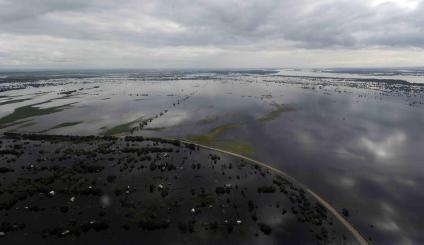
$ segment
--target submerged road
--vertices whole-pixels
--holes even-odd
[[[220,149],[204,145],[198,144],[187,140],[177,139],[183,143],[193,144],[202,148],[211,150],[219,152],[237,157],[259,165],[264,167],[275,173],[280,175],[285,178],[290,180],[297,184],[301,187],[307,192],[311,195],[332,214],[354,237],[359,244],[364,245],[368,245],[369,243],[357,229],[347,220],[329,203],[323,198],[319,195],[304,185],[300,182],[283,171],[273,167],[267,164],[250,158],[239,154]]]

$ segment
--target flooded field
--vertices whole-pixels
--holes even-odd
[[[122,139],[110,137],[106,138],[26,135],[8,135],[2,143],[4,155],[2,160],[9,163],[1,169],[4,180],[1,189],[2,195],[1,212],[2,218],[0,229],[8,234],[4,239],[9,244],[18,244],[30,241],[34,244],[81,243],[117,243],[136,244],[141,235],[143,242],[210,244],[230,244],[234,242],[256,244],[289,242],[294,243],[342,243],[351,244],[355,241],[350,234],[323,206],[296,184],[285,178],[251,162],[175,141],[129,137]]]
[[[17,194],[6,192],[13,185],[22,187],[21,192],[41,192],[31,189],[34,182],[25,180],[53,176],[65,178],[46,186],[41,195],[27,196],[0,213],[7,221],[12,232],[4,237],[17,244],[23,232],[36,241],[53,243],[64,236],[70,238],[82,233],[80,225],[89,221],[107,222],[107,228],[124,235],[129,241],[142,230],[147,234],[146,239],[166,233],[177,236],[176,241],[195,243],[211,240],[209,229],[217,229],[213,239],[229,242],[223,238],[230,234],[238,239],[254,239],[259,244],[283,241],[310,243],[355,243],[349,233],[329,215],[320,226],[305,222],[287,196],[274,181],[277,177],[263,169],[259,170],[238,158],[221,153],[216,164],[211,159],[212,150],[195,150],[160,142],[118,140],[113,137],[126,136],[159,137],[163,139],[180,139],[238,154],[263,162],[288,174],[326,200],[370,242],[379,244],[424,243],[423,203],[424,171],[422,166],[424,157],[424,86],[394,79],[369,79],[287,76],[280,72],[256,70],[223,71],[130,71],[6,74],[0,80],[0,132],[52,135],[101,136],[106,138],[90,140],[79,145],[67,141],[54,143],[43,139],[11,139],[4,136],[0,150],[5,151],[18,144],[17,154],[2,154],[0,162],[6,173],[0,173],[2,180],[0,200],[4,203]],[[32,214],[36,217],[57,212],[64,227],[34,227],[26,219],[31,202],[46,211]],[[131,213],[132,205],[144,212],[150,208],[158,209],[154,223],[160,222],[158,231],[147,232],[143,227],[150,217]],[[123,149],[144,149],[155,144],[173,150],[148,154],[151,159],[138,159],[145,155]],[[175,164],[177,169],[169,172],[149,169],[153,160]],[[113,203],[104,216],[97,216],[99,202],[105,194]],[[76,170],[87,164],[104,167],[97,173],[80,173]],[[203,193],[214,204],[210,210],[196,202],[196,197]],[[82,199],[78,209],[71,210],[69,199],[80,194]],[[81,241],[90,242],[96,234],[92,223]],[[252,211],[247,207],[250,198],[258,208],[256,220],[252,219]],[[93,196],[84,194],[87,186],[101,189]],[[178,212],[165,213],[176,201],[180,202]],[[240,188],[229,195],[225,188],[226,184]],[[258,192],[261,187],[267,192],[269,185],[277,189],[269,193]],[[306,195],[309,205],[315,206],[316,200]],[[111,151],[104,156],[101,151],[104,144]],[[160,196],[169,184],[169,196]],[[70,215],[81,212],[73,224]],[[241,193],[244,187],[251,191],[244,197]],[[69,208],[69,213],[60,211],[62,205]],[[218,194],[217,187],[223,187],[225,194]],[[49,198],[51,189],[60,194]],[[123,193],[115,195],[115,188],[121,188]],[[111,182],[107,182],[108,175],[117,177]],[[75,154],[82,149],[93,153]],[[32,165],[45,170],[27,169]],[[281,214],[283,209],[289,214],[289,218]],[[321,235],[322,227],[326,227],[326,235]],[[229,162],[233,163],[233,169],[228,169]],[[105,235],[101,239],[114,239]],[[125,199],[128,203],[116,204]],[[25,224],[21,232],[19,224]],[[242,223],[237,226],[238,216]],[[191,225],[196,232],[190,232]]]

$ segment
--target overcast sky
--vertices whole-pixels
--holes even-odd
[[[199,68],[220,67],[224,68],[247,67],[365,67],[424,66],[424,0],[217,0],[18,0],[0,0],[0,69],[24,68]]]

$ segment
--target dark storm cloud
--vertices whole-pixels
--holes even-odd
[[[106,64],[113,67],[118,64],[122,66],[157,63],[161,66],[190,66],[203,64],[219,66],[233,64],[276,66],[283,64],[309,65],[336,64],[343,62],[347,64],[386,64],[403,65],[405,61],[409,64],[419,65],[423,62],[424,34],[424,0],[227,0],[128,0],[124,1],[112,0],[0,0],[0,69],[4,66],[43,65],[49,67],[59,60],[83,67],[94,64],[98,66]],[[364,61],[363,54],[374,56]],[[416,50],[420,51],[418,59]]]
[[[323,1],[288,0],[254,1],[190,1],[186,0],[156,1],[134,1],[26,0],[0,0],[0,32],[5,33],[40,35],[50,35],[58,37],[81,39],[126,40],[148,46],[211,45],[248,45],[263,41],[288,42],[295,46],[305,48],[357,47],[376,46],[405,46],[424,47],[423,18],[424,7],[421,1],[415,9],[402,8],[401,4],[389,2],[372,7],[369,1],[349,1],[345,0]]]
[[[51,35],[68,38],[87,39],[126,39],[151,45],[241,45],[264,40],[279,41],[284,40],[294,42],[298,46],[306,48],[349,47],[360,47],[370,45],[401,46],[409,46],[424,47],[423,16],[424,9],[422,2],[413,10],[405,9],[392,2],[373,7],[365,1],[351,1],[341,0],[318,3],[314,1],[198,1],[132,1],[128,2],[114,1],[90,1],[68,0],[64,1],[46,0],[4,1],[0,2],[0,31],[10,33]],[[119,24],[140,16],[146,16],[161,21],[169,21],[181,27],[185,31],[168,32],[161,30],[150,29],[139,32],[125,28],[119,28]],[[60,20],[60,14],[69,15],[68,19]],[[86,22],[77,20],[85,17],[90,19]],[[134,25],[144,25],[135,20]],[[58,19],[48,17],[51,14],[55,15]]]

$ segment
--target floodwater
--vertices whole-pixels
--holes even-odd
[[[378,244],[424,244],[424,212],[422,208],[424,201],[424,170],[422,166],[424,157],[424,86],[387,82],[366,82],[352,78],[341,80],[332,78],[290,77],[281,76],[281,72],[239,71],[156,71],[145,72],[120,72],[67,74],[55,77],[37,74],[36,79],[30,81],[25,78],[3,81],[0,94],[0,131],[82,135],[136,135],[180,138],[242,154],[264,162],[289,174],[323,197],[339,211],[348,210],[347,219],[366,237]]]
[[[304,77],[326,77],[330,78],[353,79],[379,79],[396,80],[405,81],[410,83],[423,84],[424,82],[424,69],[420,68],[411,68],[407,69],[403,68],[393,69],[386,68],[376,69],[346,69],[337,68],[333,69],[281,69],[278,74],[283,76]]]
[[[312,197],[295,183],[258,165],[252,164],[243,159],[175,141],[168,141],[131,138],[54,137],[27,135],[2,139],[3,148],[18,149],[2,158],[10,171],[2,171],[3,179],[0,198],[0,214],[2,218],[0,229],[3,233],[0,238],[4,244],[54,244],[155,244],[279,244],[283,243],[298,244],[355,244],[353,237],[339,221]]]

